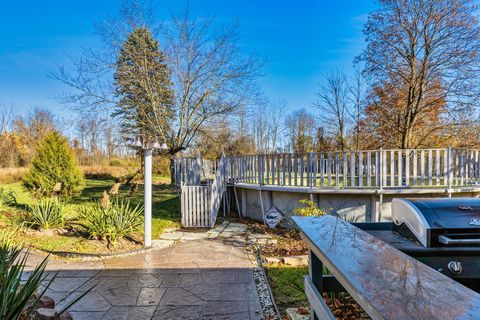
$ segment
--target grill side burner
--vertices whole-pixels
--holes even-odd
[[[477,218],[480,222],[480,199],[472,198],[456,198],[454,199],[393,199],[392,206],[392,222],[362,223],[354,223],[354,225],[436,270],[452,278],[475,291],[480,292],[480,223],[476,224]]]

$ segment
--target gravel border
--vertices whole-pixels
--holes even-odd
[[[260,249],[256,246],[247,244],[247,254],[252,266],[252,270],[254,279],[262,308],[263,314],[263,318],[266,320],[281,320],[282,318],[274,300],[273,294],[269,285],[265,271],[262,264],[260,253]]]
[[[67,260],[86,261],[100,261],[105,259],[129,256],[147,252],[154,251],[166,248],[171,246],[175,244],[175,241],[171,240],[172,243],[166,246],[162,246],[160,247],[153,245],[147,248],[143,247],[137,249],[115,253],[86,253],[63,251],[46,251],[41,249],[35,248],[32,249],[33,251],[46,256],[49,255],[54,258]],[[164,241],[169,241],[168,239]]]

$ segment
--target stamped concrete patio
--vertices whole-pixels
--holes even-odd
[[[209,239],[200,238],[188,241],[180,241],[169,247],[129,256],[96,261],[68,262],[60,260],[50,260],[48,270],[61,270],[45,294],[55,299],[58,309],[90,288],[96,286],[69,310],[76,320],[91,319],[233,319],[262,319],[262,313],[248,257],[243,243],[219,238]],[[34,264],[38,257],[29,263]]]

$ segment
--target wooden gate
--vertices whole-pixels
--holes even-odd
[[[182,189],[181,199],[182,225],[184,227],[211,227],[211,207],[210,203],[211,195],[211,187],[207,186],[183,186]]]
[[[187,178],[185,183],[181,187],[181,200],[182,222],[182,227],[214,227],[222,201],[223,199],[225,207],[225,200],[227,169],[225,157],[222,155],[215,172],[215,176],[211,185],[200,185],[200,165],[193,165],[190,171],[185,175],[188,177],[198,177],[197,179]],[[199,159],[196,163],[200,163]]]

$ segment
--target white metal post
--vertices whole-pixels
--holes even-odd
[[[144,247],[152,247],[152,153],[153,153],[151,149],[146,149],[144,153]]]

